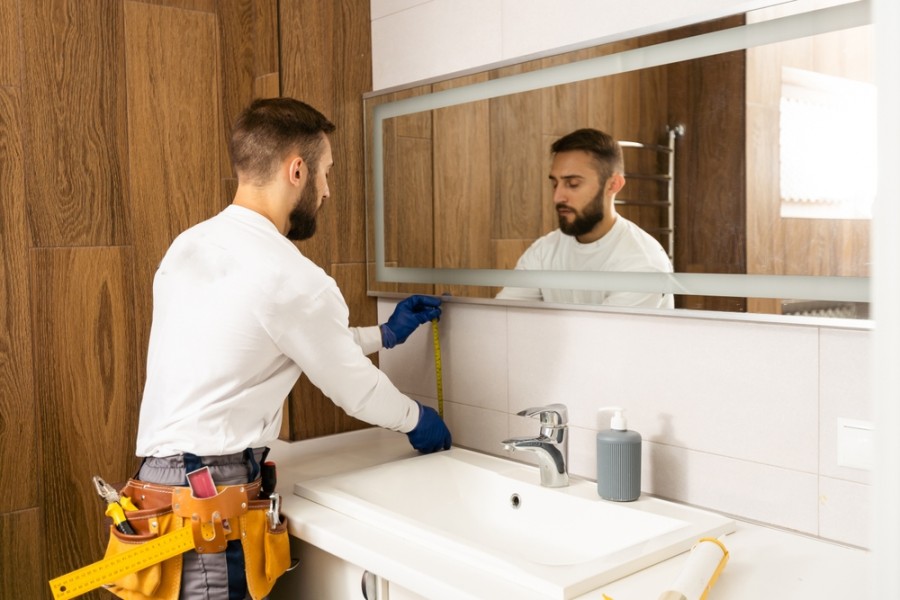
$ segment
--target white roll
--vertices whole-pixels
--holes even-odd
[[[720,541],[713,538],[702,538],[692,549],[676,581],[660,596],[660,600],[678,599],[691,600],[705,600],[708,592],[714,583],[729,557],[727,549]]]

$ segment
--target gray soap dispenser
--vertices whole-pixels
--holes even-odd
[[[641,478],[641,453],[642,439],[639,432],[628,430],[623,408],[619,407],[601,408],[599,412],[615,411],[610,423],[610,429],[600,431],[597,435],[597,486],[599,495],[604,499],[616,501],[634,501],[640,496]]]

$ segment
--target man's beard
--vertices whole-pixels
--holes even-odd
[[[591,232],[596,225],[603,220],[604,216],[603,201],[603,191],[604,186],[601,186],[601,190],[584,208],[580,214],[573,210],[574,218],[570,223],[563,214],[559,214],[558,220],[559,224],[559,229],[565,234],[575,237],[581,236]]]
[[[316,223],[317,207],[318,201],[315,186],[309,181],[305,186],[296,205],[289,216],[289,221],[290,227],[286,235],[287,238],[294,241],[300,241],[308,239],[313,236],[316,230]]]

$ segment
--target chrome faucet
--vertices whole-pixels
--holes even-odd
[[[507,439],[501,442],[506,450],[511,451],[522,450],[534,452],[537,456],[541,477],[541,485],[548,487],[563,487],[568,485],[567,460],[568,434],[567,423],[568,419],[567,408],[564,404],[551,404],[546,406],[529,408],[519,412],[518,416],[539,417],[541,424],[540,434],[536,437],[518,437]]]

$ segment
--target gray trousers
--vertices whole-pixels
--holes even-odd
[[[243,553],[239,540],[231,541],[226,552],[210,554],[197,554],[194,550],[183,554],[183,565],[180,600],[251,600],[247,590]],[[235,485],[254,481],[259,475],[259,467],[268,449],[259,448],[249,452],[223,456],[199,457],[189,454],[158,458],[146,457],[137,475],[140,480],[158,484],[178,486],[187,485],[186,473],[207,465],[216,485]]]

